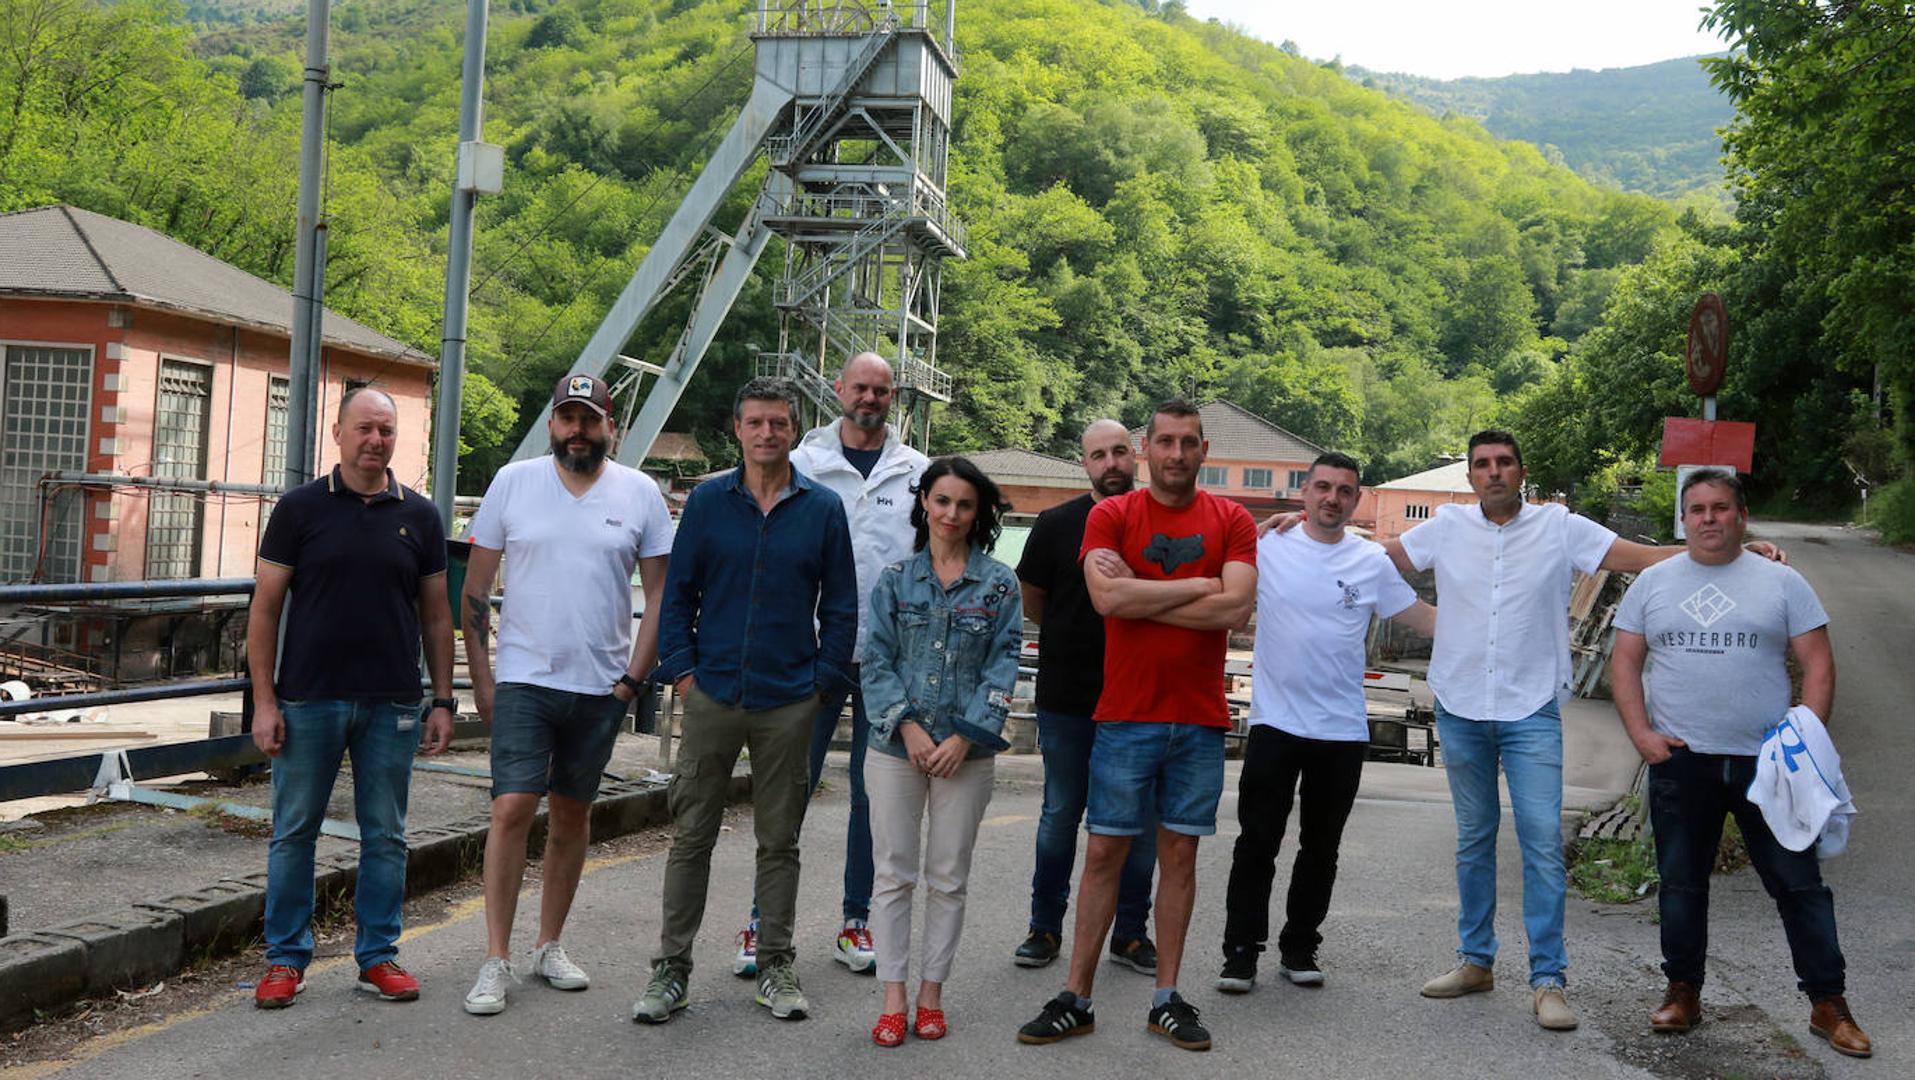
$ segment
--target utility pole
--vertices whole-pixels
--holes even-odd
[[[495,194],[502,189],[503,148],[482,142],[484,66],[488,0],[469,0],[464,46],[460,124],[454,186],[451,196],[447,273],[437,403],[434,422],[431,485],[434,503],[450,536],[457,477],[470,286],[473,210],[479,194]]]
[[[319,311],[315,284],[323,277],[322,253],[317,239],[325,125],[326,95],[329,90],[329,34],[330,0],[308,0],[308,12],[295,259],[294,305],[290,355],[285,487],[289,489],[313,479],[317,430]]]

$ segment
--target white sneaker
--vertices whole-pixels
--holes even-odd
[[[875,971],[876,957],[871,935],[863,920],[848,920],[837,939],[834,952],[834,958],[855,973]]]
[[[464,1010],[471,1015],[493,1015],[505,1010],[508,984],[516,977],[508,960],[489,956],[482,965],[475,983],[464,999]]]
[[[532,952],[531,961],[533,974],[543,979],[553,988],[563,990],[583,990],[589,986],[589,976],[569,959],[560,943],[555,940],[538,947]]]
[[[755,923],[741,930],[737,936],[738,948],[734,958],[732,969],[735,976],[746,978],[755,977],[758,972],[757,951],[757,927]]]

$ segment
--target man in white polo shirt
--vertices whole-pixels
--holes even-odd
[[[1637,572],[1683,550],[1635,544],[1559,505],[1523,502],[1524,467],[1515,437],[1505,431],[1481,431],[1469,441],[1468,478],[1480,504],[1450,504],[1385,547],[1403,571],[1435,569],[1439,608],[1428,682],[1435,696],[1439,737],[1457,824],[1459,965],[1421,988],[1425,997],[1452,998],[1492,989],[1495,954],[1496,840],[1500,821],[1499,764],[1508,787],[1523,863],[1524,926],[1528,940],[1533,1014],[1544,1029],[1571,1030],[1579,1023],[1564,994],[1567,958],[1563,939],[1567,878],[1560,834],[1563,744],[1558,695],[1571,676],[1567,610],[1573,570]],[[1757,542],[1750,549],[1775,558],[1773,546]]]
[[[557,380],[548,425],[553,454],[507,465],[495,475],[468,530],[473,545],[462,595],[462,623],[477,708],[491,724],[492,812],[483,864],[487,954],[463,1008],[476,1016],[500,1013],[506,1005],[511,936],[526,858],[527,836],[542,795],[549,801],[537,940],[531,959],[532,973],[559,990],[584,990],[590,980],[558,943],[582,872],[589,836],[590,810],[622,720],[656,660],[659,612],[674,530],[660,489],[649,476],[607,458],[614,435],[611,392],[602,379],[580,373]],[[502,559],[508,567],[495,670],[487,649],[491,589]],[[647,602],[640,628],[633,634],[632,573],[638,569]]]
[[[1247,993],[1254,985],[1259,954],[1265,949],[1276,857],[1292,806],[1300,799],[1298,849],[1288,887],[1285,924],[1278,937],[1279,975],[1298,986],[1321,986],[1325,981],[1316,956],[1334,885],[1341,834],[1354,804],[1370,736],[1363,687],[1371,615],[1398,619],[1427,636],[1433,631],[1436,610],[1418,598],[1381,546],[1344,529],[1361,496],[1359,463],[1346,455],[1330,451],[1316,458],[1305,478],[1302,527],[1263,535],[1257,546],[1258,590],[1254,682],[1238,803],[1240,829],[1230,870],[1219,991]]]

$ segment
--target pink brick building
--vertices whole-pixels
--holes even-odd
[[[107,478],[69,487],[42,483],[53,471],[278,485],[285,458],[287,377],[293,299],[287,291],[146,228],[70,206],[52,206],[0,216],[0,580],[13,582],[250,576],[265,508],[259,496],[183,494],[116,486]],[[392,465],[401,482],[420,488],[426,481],[433,357],[328,311],[321,354],[318,447],[321,472],[337,461],[329,430],[340,395],[350,385],[369,381],[387,392],[399,406],[400,443]]]

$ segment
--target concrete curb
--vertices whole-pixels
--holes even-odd
[[[177,973],[186,963],[236,951],[261,938],[267,874],[262,870],[130,905],[97,917],[0,937],[0,1034],[33,1024],[39,1012],[60,1008],[82,998],[109,995],[114,989],[143,986]],[[481,815],[445,825],[408,829],[407,897],[438,889],[477,872],[481,865],[489,819]],[[603,785],[592,812],[592,837],[596,843],[671,820],[664,786],[610,780]],[[318,858],[315,871],[316,919],[350,909],[357,872],[357,853],[339,853]],[[728,798],[734,803],[750,798],[751,776],[741,770],[733,775]],[[547,814],[539,812],[529,844],[541,845]]]

